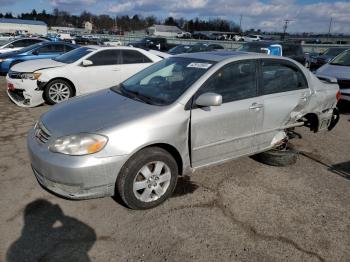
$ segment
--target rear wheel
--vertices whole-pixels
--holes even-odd
[[[118,177],[116,184],[116,188],[123,202],[129,207],[133,209],[146,209],[154,207],[165,201],[172,193],[176,186],[178,171],[177,163],[169,153],[163,149],[155,147],[151,147],[142,150],[135,154],[123,167]]]
[[[44,95],[44,100],[49,104],[53,105],[67,100],[71,97],[73,96],[73,89],[70,83],[62,79],[58,79],[51,82],[50,81],[46,87],[45,86],[43,97]]]

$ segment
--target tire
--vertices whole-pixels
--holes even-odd
[[[292,165],[296,163],[298,156],[298,155],[297,151],[291,148],[287,148],[282,150],[274,149],[254,155],[252,158],[257,161],[267,165],[274,166],[280,166],[280,167]]]
[[[152,147],[141,150],[129,159],[123,167],[116,181],[116,190],[125,204],[132,209],[147,209],[152,208],[160,204],[170,197],[174,190],[177,182],[178,172],[178,167],[175,160],[166,150],[156,147]],[[161,172],[156,172],[158,168]]]
[[[43,97],[46,103],[52,105],[68,100],[69,98],[73,96],[73,88],[70,83],[62,79],[58,79],[53,81],[52,81],[47,84],[44,90]]]

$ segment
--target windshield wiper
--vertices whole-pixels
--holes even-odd
[[[119,87],[120,88],[114,89],[115,91],[119,90],[121,94],[122,94],[132,99],[136,99],[136,100],[149,104],[153,104],[150,101],[151,99],[145,96],[140,94],[139,92],[131,90],[125,89],[124,85],[122,84],[120,84]]]

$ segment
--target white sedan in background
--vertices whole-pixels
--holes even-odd
[[[66,100],[71,97],[85,94],[117,85],[131,76],[154,63],[163,59],[145,50],[131,47],[116,47],[86,46],[71,51],[53,59],[44,59],[19,63],[12,67],[6,77],[7,83],[7,93],[11,100],[18,105],[24,107],[32,107],[37,106],[45,102],[49,104],[55,104]]]
[[[25,47],[35,44],[45,41],[49,41],[48,40],[40,38],[17,38],[19,39],[14,39],[0,46],[0,54],[14,51],[19,50]]]

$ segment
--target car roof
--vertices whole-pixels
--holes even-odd
[[[22,37],[20,38],[15,38],[10,41],[13,42],[23,40],[31,40],[35,39],[35,40],[50,41],[44,38],[38,37]]]
[[[209,52],[205,52],[187,53],[176,55],[176,57],[183,57],[187,58],[200,59],[218,62],[228,59],[236,57],[244,57],[251,56],[252,58],[257,56],[262,58],[265,57],[271,57],[264,54],[255,53],[238,51],[211,51]]]
[[[266,46],[274,44],[287,45],[295,45],[299,46],[301,44],[299,43],[285,41],[281,41],[277,40],[276,41],[268,40],[262,40],[264,41],[260,41],[250,42],[244,43],[244,44],[260,46]]]
[[[84,47],[98,50],[105,49],[114,49],[116,50],[121,49],[126,50],[124,49],[131,50],[141,50],[145,51],[144,49],[136,48],[137,47],[123,46],[116,46],[100,45],[87,45],[83,46],[80,47]]]

